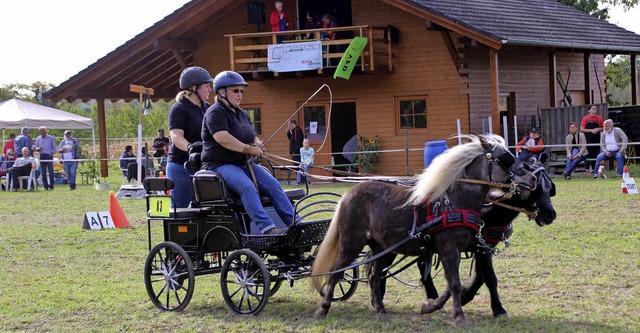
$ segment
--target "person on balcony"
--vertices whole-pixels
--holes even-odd
[[[323,29],[332,28],[338,27],[338,23],[334,16],[330,14],[324,14],[321,19],[322,23],[322,27]],[[333,32],[324,32],[322,33],[321,34],[321,39],[327,39],[331,40],[335,39],[337,33]]]
[[[270,23],[272,28],[272,32],[287,31],[290,24],[290,21],[287,15],[283,9],[283,4],[280,0],[275,2],[275,7],[272,12],[270,16]],[[285,36],[279,35],[277,38],[277,43],[282,43],[282,41],[286,39]]]

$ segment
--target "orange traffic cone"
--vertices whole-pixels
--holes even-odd
[[[628,178],[629,178],[629,172],[628,167],[626,164],[624,167],[622,179],[621,190],[621,194],[628,194],[628,192],[627,188],[625,184],[625,179]]]
[[[117,200],[113,191],[109,191],[110,198],[109,211],[113,221],[115,227],[120,228],[131,227],[126,216],[123,211]]]

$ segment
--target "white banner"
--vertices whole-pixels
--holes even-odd
[[[275,72],[283,72],[300,71],[322,69],[322,41],[315,41],[313,42],[295,42],[279,44],[269,45],[268,50],[268,70]]]

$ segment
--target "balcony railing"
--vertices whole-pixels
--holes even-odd
[[[387,60],[387,71],[393,71],[393,64],[391,36],[391,31],[389,27],[373,27],[364,25],[321,29],[295,30],[280,32],[265,32],[224,35],[229,38],[230,58],[230,69],[239,72],[268,72],[268,45],[277,44],[279,38],[285,43],[311,41],[321,41],[323,50],[322,58],[323,68],[317,70],[318,74],[322,74],[324,70],[337,66],[338,60],[331,61],[331,59],[340,59],[355,36],[368,37],[368,43],[361,55],[357,65],[363,73],[376,71],[376,61]],[[335,33],[336,38],[332,39],[322,37]],[[273,72],[273,76],[279,76],[278,72]],[[304,38],[310,33],[311,38]],[[350,36],[345,38],[340,36]]]

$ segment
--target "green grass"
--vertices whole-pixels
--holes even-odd
[[[108,210],[109,192],[94,190],[92,186],[85,185],[72,192],[66,186],[57,186],[55,191],[0,193],[0,280],[0,331],[77,332],[151,332],[170,331],[193,332],[444,332],[460,330],[453,326],[450,303],[441,311],[428,315],[419,315],[422,290],[390,280],[385,301],[391,319],[379,322],[370,304],[368,287],[363,283],[349,301],[334,303],[326,320],[313,319],[321,297],[311,289],[307,280],[296,280],[292,289],[285,283],[258,316],[237,316],[227,310],[220,292],[218,275],[196,276],[195,293],[189,306],[181,313],[166,313],[156,310],[148,298],[143,281],[143,267],[148,251],[144,199],[123,199],[119,201],[133,228],[96,231],[82,230],[84,212]],[[640,248],[639,196],[620,194],[620,179],[594,180],[589,177],[577,175],[571,180],[555,179],[558,191],[553,201],[559,217],[552,225],[540,227],[521,216],[516,221],[510,247],[504,250],[494,259],[502,301],[510,316],[508,322],[497,321],[492,317],[486,288],[482,288],[474,301],[464,308],[470,325],[464,332],[640,332],[640,260],[636,254]],[[312,190],[346,191],[348,184],[313,185]],[[412,267],[402,278],[416,284],[419,273]],[[120,183],[119,173],[112,171],[109,188],[116,191]],[[153,226],[154,245],[161,241],[162,227]],[[632,175],[640,175],[640,170],[632,168]],[[468,269],[460,273],[466,278]]]

